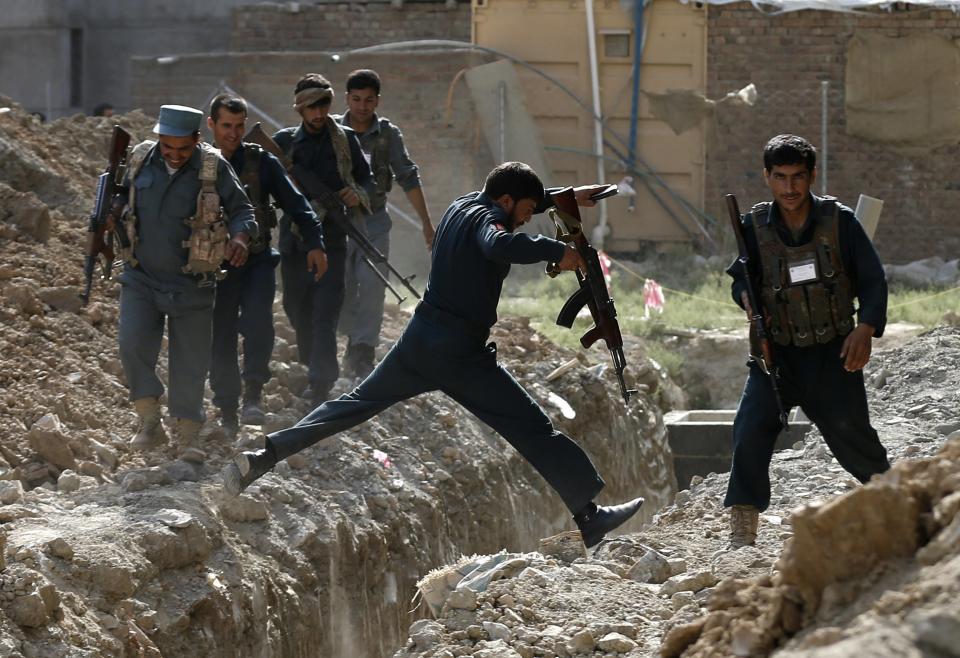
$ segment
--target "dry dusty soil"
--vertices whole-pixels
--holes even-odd
[[[570,517],[536,474],[503,441],[441,394],[424,395],[288,460],[237,499],[222,497],[216,472],[236,449],[211,419],[204,433],[210,460],[200,468],[170,458],[163,448],[144,456],[126,448],[135,425],[116,352],[117,285],[98,281],[89,307],[78,302],[86,214],[111,128],[107,120],[76,117],[42,125],[1,97],[0,162],[0,657],[111,656],[547,657],[570,656],[959,656],[960,641],[960,330],[944,327],[876,355],[866,370],[873,420],[895,464],[892,471],[860,487],[832,460],[815,431],[772,463],[773,505],[763,516],[757,547],[725,551],[724,474],[697,479],[689,491],[676,492],[661,412],[683,404],[683,397],[634,340],[628,352],[631,378],[643,391],[626,411],[601,353],[586,358],[550,344],[520,319],[505,319],[493,335],[501,357],[558,424],[587,447],[608,483],[602,503],[644,494],[648,502],[638,520],[588,554],[572,530]],[[296,362],[292,333],[279,314],[273,379],[266,389],[267,430],[290,425],[301,416],[305,371]],[[140,138],[153,122],[133,113],[118,120]],[[389,309],[385,342],[399,334],[407,316]],[[255,445],[260,430],[245,427],[239,441]],[[567,373],[548,381],[548,373],[568,363]]]

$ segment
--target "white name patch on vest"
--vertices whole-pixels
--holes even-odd
[[[818,277],[815,259],[809,259],[789,264],[788,269],[790,284],[795,285],[807,283],[812,281],[816,281]]]

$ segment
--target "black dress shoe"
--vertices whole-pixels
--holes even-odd
[[[257,479],[271,470],[277,464],[277,459],[268,447],[254,451],[245,451],[236,456],[222,471],[222,479],[224,492],[231,496],[237,496],[248,486]]]
[[[575,515],[574,519],[580,530],[584,544],[588,548],[595,546],[604,538],[605,534],[615,529],[630,519],[640,508],[645,500],[641,496],[629,502],[614,506],[597,506],[592,503],[585,509]]]

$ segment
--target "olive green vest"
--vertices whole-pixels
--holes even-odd
[[[244,155],[244,164],[241,172],[238,172],[238,176],[254,209],[259,231],[256,239],[252,240],[249,246],[251,254],[259,253],[265,250],[269,245],[271,237],[271,230],[277,226],[277,217],[275,208],[271,202],[268,195],[263,193],[260,175],[263,150],[258,144],[250,143],[243,143]]]
[[[750,213],[757,238],[762,270],[761,297],[763,307],[770,316],[770,336],[776,344],[802,347],[827,342],[851,332],[854,326],[853,284],[843,265],[839,244],[839,206],[834,197],[821,197],[816,218],[813,239],[802,246],[792,247],[785,245],[769,217],[771,204],[766,202],[755,205]]]

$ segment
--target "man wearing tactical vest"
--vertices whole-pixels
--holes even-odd
[[[255,210],[259,234],[249,245],[250,254],[246,263],[238,268],[228,265],[226,277],[218,282],[213,317],[212,359],[210,377],[214,405],[220,409],[221,424],[230,436],[235,436],[240,422],[251,425],[262,425],[266,418],[260,404],[262,388],[270,378],[269,363],[274,344],[273,305],[276,289],[275,269],[280,259],[279,252],[271,247],[271,231],[278,224],[272,198],[285,215],[280,230],[283,240],[296,243],[296,248],[305,252],[306,268],[318,281],[328,269],[320,222],[308,202],[292,183],[279,160],[256,144],[241,142],[246,129],[247,107],[245,100],[223,93],[212,101],[207,124],[221,153],[229,162],[242,183]],[[238,367],[238,336],[243,335],[243,372]],[[294,224],[301,240],[288,236]],[[238,404],[241,394],[241,380],[243,401],[238,418]]]
[[[759,296],[779,371],[779,386],[784,409],[799,406],[820,431],[838,463],[862,483],[889,468],[886,452],[870,423],[862,369],[870,358],[873,337],[881,337],[886,323],[887,291],[883,267],[873,246],[853,212],[830,197],[817,197],[810,192],[816,176],[816,150],[809,141],[794,135],[780,135],[767,142],[763,154],[765,180],[773,195],[773,202],[758,203],[743,219],[743,232],[754,274],[753,286]],[[731,507],[730,547],[734,549],[755,543],[759,514],[770,502],[769,465],[781,426],[771,381],[756,364],[752,363],[734,422],[734,453],[724,507]],[[733,299],[751,315],[744,278],[736,262],[726,270],[733,278]]]
[[[331,85],[321,74],[309,73],[299,80],[294,91],[294,108],[303,119],[299,126],[282,129],[273,136],[274,141],[289,156],[295,180],[298,170],[307,171],[326,191],[322,193],[313,190],[307,195],[322,222],[328,265],[327,273],[318,282],[307,269],[305,251],[281,240],[280,245],[283,286],[283,307],[296,333],[300,361],[308,366],[309,387],[304,395],[313,405],[326,400],[340,374],[337,358],[337,327],[344,298],[344,276],[346,260],[346,235],[334,220],[334,215],[353,222],[355,215],[370,212],[369,195],[374,192],[373,178],[354,131],[337,123],[330,114],[334,93]]]
[[[375,113],[380,101],[381,81],[375,70],[359,69],[349,74],[346,83],[346,100],[348,111],[335,119],[354,130],[371,167],[376,187],[370,198],[371,212],[365,221],[367,238],[385,255],[389,255],[389,233],[392,223],[386,208],[387,196],[395,179],[420,218],[426,248],[431,249],[434,230],[420,180],[417,166],[408,155],[400,129],[385,118]],[[341,332],[348,336],[348,343],[343,360],[343,370],[347,376],[363,378],[374,368],[375,348],[379,342],[384,310],[385,284],[363,260],[364,251],[348,240],[346,272],[346,300],[341,321]],[[379,268],[384,277],[389,276],[386,266],[382,263]]]
[[[162,424],[159,399],[165,390],[155,371],[165,324],[168,332],[169,353],[168,412],[175,420],[177,455],[186,461],[202,462],[204,458],[198,435],[205,417],[203,405],[204,385],[209,365],[215,286],[225,260],[239,268],[247,259],[250,241],[258,236],[254,210],[232,168],[217,150],[199,141],[202,112],[185,106],[163,105],[155,128],[159,141],[146,141],[136,146],[130,155],[125,179],[127,211],[122,221],[126,239],[120,253],[126,265],[120,279],[119,351],[130,394],[141,423],[131,442],[132,449],[144,450],[159,446],[168,440]]]

